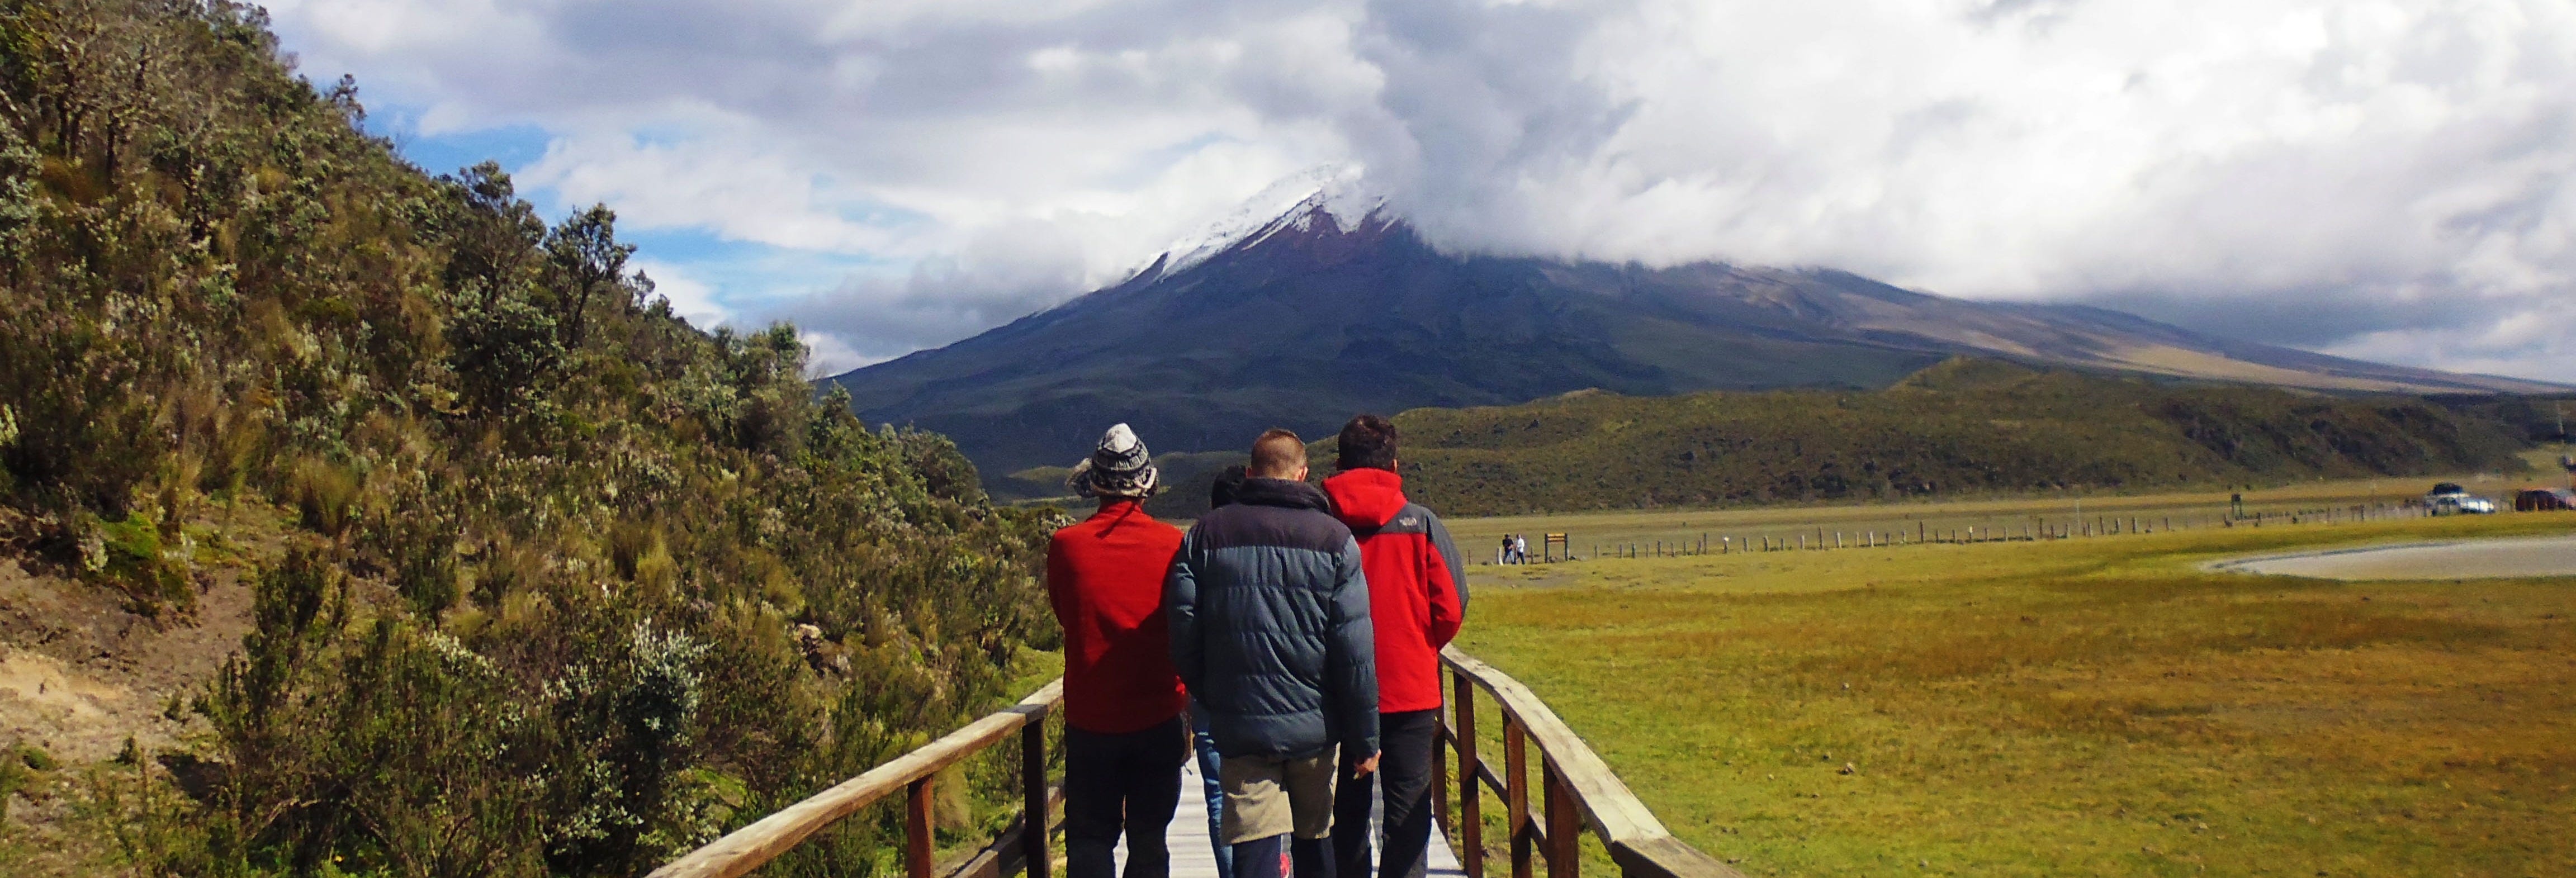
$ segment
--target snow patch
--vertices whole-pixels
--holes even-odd
[[[1222,218],[1176,241],[1138,270],[1139,277],[1149,272],[1161,277],[1176,274],[1237,247],[1250,245],[1286,229],[1309,230],[1318,220],[1332,222],[1337,233],[1355,230],[1366,218],[1385,207],[1387,198],[1366,188],[1360,168],[1326,164],[1277,181]]]

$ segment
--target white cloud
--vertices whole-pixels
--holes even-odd
[[[697,228],[727,239],[904,264],[783,307],[866,360],[949,340],[1108,280],[1275,179],[1322,162],[1362,166],[1435,241],[1454,248],[1670,263],[1702,259],[1828,265],[1971,297],[2093,301],[2225,332],[2401,362],[2566,379],[2576,331],[2566,316],[2576,289],[2576,8],[2553,0],[2467,0],[2444,4],[2331,0],[1853,0],[1832,4],[1683,0],[1182,3],[1178,0],[847,2],[286,0],[270,8],[316,78],[354,70],[375,99],[418,109],[423,134],[534,124],[555,141],[520,177],[574,201],[607,200],[634,229]]]
[[[699,329],[707,330],[736,322],[736,312],[720,301],[714,289],[691,276],[688,270],[676,265],[649,258],[637,258],[630,261],[631,266],[654,282],[655,294],[669,301],[674,313]]]

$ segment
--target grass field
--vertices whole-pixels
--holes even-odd
[[[1593,745],[1678,835],[1753,875],[2576,875],[2576,578],[2363,584],[2202,572],[2206,560],[2290,548],[2436,537],[2570,532],[2576,516],[2534,515],[2198,530],[2102,539],[1623,560],[1478,570],[1469,626],[1458,645],[1527,682]],[[1491,522],[1460,522],[1463,541]]]
[[[2230,494],[2242,493],[2245,512],[2277,515],[2362,505],[2388,507],[2422,496],[2437,478],[2391,478],[2311,482],[2239,492],[2221,490],[2141,494],[2095,494],[1913,503],[1774,506],[1709,510],[1641,510],[1457,519],[1447,522],[1470,563],[1492,564],[1500,537],[1508,533],[1526,536],[1537,554],[1543,533],[1566,533],[1578,557],[1622,555],[1630,544],[1646,555],[1659,542],[1668,549],[1707,540],[1713,553],[1729,537],[1741,546],[1746,539],[1832,541],[1838,533],[1846,544],[1858,544],[1868,536],[1966,530],[2020,535],[2026,527],[2065,527],[2117,518],[2124,528],[2131,519],[2148,529],[2213,527],[2230,512]],[[2523,474],[2474,474],[2446,477],[2509,508],[2511,491],[2525,486],[2563,484],[2546,452],[2530,455],[2538,470]]]

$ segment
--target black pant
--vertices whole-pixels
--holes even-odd
[[[1171,867],[1165,832],[1178,804],[1181,767],[1189,752],[1183,721],[1178,716],[1145,730],[1118,735],[1066,728],[1065,830],[1068,861],[1067,878],[1111,878],[1115,872],[1115,848],[1123,828],[1129,846],[1124,878],[1167,878]]]
[[[1293,863],[1293,878],[1336,878],[1331,838],[1310,839],[1295,838],[1293,833],[1235,843],[1229,846],[1229,855],[1236,878],[1282,878],[1280,863],[1283,839],[1292,839],[1288,847],[1288,858]]]
[[[1425,859],[1433,817],[1429,804],[1429,775],[1440,711],[1436,709],[1381,713],[1379,730],[1382,751],[1378,771],[1356,779],[1350,776],[1351,768],[1368,754],[1355,754],[1346,747],[1341,755],[1341,773],[1335,799],[1334,849],[1337,878],[1368,878],[1371,843],[1369,824],[1372,797],[1383,787],[1383,848],[1377,878],[1420,878],[1426,871]]]

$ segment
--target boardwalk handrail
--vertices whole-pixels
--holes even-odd
[[[1525,685],[1451,646],[1440,654],[1454,681],[1450,710],[1442,714],[1433,768],[1433,807],[1444,832],[1450,823],[1449,751],[1459,755],[1458,852],[1468,878],[1485,878],[1479,789],[1490,789],[1505,802],[1514,878],[1530,878],[1534,854],[1546,858],[1549,878],[1580,878],[1579,835],[1587,829],[1597,835],[1627,878],[1743,878],[1737,871],[1674,837],[1597,755]],[[995,878],[1013,871],[1012,860],[1024,865],[1029,878],[1046,878],[1051,866],[1047,828],[1051,799],[1046,777],[1045,717],[1062,703],[1061,677],[1012,706],[750,824],[657,869],[648,878],[736,878],[756,870],[818,832],[901,789],[906,793],[906,878],[934,878],[932,780],[939,771],[1020,732],[1024,810],[1019,825],[954,872],[958,878]],[[1503,716],[1504,770],[1499,774],[1478,759],[1474,691],[1480,688],[1493,695]],[[1532,810],[1525,752],[1529,741],[1538,743],[1543,773],[1541,810]]]
[[[752,823],[655,870],[647,878],[736,878],[759,868],[817,832],[900,789],[906,791],[906,878],[932,878],[932,779],[937,772],[995,744],[1018,730],[1022,738],[1023,826],[1036,825],[1039,831],[1019,833],[1017,854],[1025,859],[1030,878],[1045,878],[1050,864],[1045,827],[1048,810],[1044,719],[1062,700],[1063,680],[1058,678],[1013,706],[984,717],[937,740]],[[1012,847],[1007,837],[996,848]]]
[[[1511,843],[1512,878],[1530,878],[1533,852],[1545,857],[1550,878],[1578,878],[1580,869],[1579,835],[1588,824],[1628,878],[1741,878],[1739,872],[1676,838],[1587,745],[1522,683],[1451,646],[1443,649],[1440,660],[1453,674],[1451,711],[1443,713],[1438,737],[1458,755],[1458,852],[1468,878],[1484,878],[1480,784],[1504,800]],[[1491,694],[1501,708],[1506,766],[1500,776],[1477,758],[1473,691],[1479,687]],[[1543,812],[1531,812],[1524,739],[1537,742],[1543,764]],[[1434,809],[1440,826],[1449,826],[1448,749],[1434,760]]]

